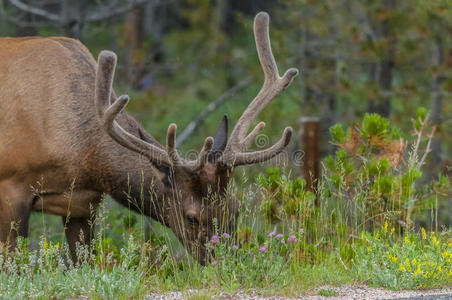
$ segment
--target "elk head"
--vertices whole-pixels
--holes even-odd
[[[238,207],[237,201],[227,195],[227,190],[234,168],[238,166],[254,164],[268,160],[279,154],[289,143],[293,130],[289,127],[285,128],[281,138],[277,143],[267,149],[251,152],[246,152],[255,139],[265,127],[265,123],[261,122],[249,133],[250,126],[263,108],[287,87],[299,72],[293,68],[287,70],[281,78],[271,50],[268,28],[269,22],[268,14],[261,12],[254,19],[254,32],[258,55],[265,77],[264,83],[259,93],[244,112],[228,137],[228,118],[224,117],[219,128],[214,137],[207,137],[196,159],[190,160],[179,156],[176,147],[176,124],[171,124],[168,128],[165,147],[153,141],[140,138],[124,130],[115,120],[128,103],[128,96],[122,95],[110,104],[113,77],[116,61],[115,53],[105,51],[101,52],[98,59],[98,68],[96,79],[95,99],[97,113],[103,127],[114,140],[123,146],[147,157],[150,161],[150,168],[160,170],[156,180],[162,180],[165,189],[155,196],[164,204],[163,219],[165,224],[169,226],[202,265],[207,262],[207,251],[205,245],[218,228],[223,231],[235,231],[237,219]]]

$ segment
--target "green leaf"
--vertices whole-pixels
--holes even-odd
[[[386,119],[375,113],[369,114],[365,113],[364,119],[362,123],[362,130],[361,135],[365,138],[369,138],[375,136],[385,135],[387,133],[389,125],[389,121]]]
[[[344,142],[344,132],[343,128],[341,124],[336,124],[329,129],[330,133],[331,136],[334,142],[341,144]]]

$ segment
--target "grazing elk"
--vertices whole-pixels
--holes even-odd
[[[279,141],[267,149],[247,153],[257,135],[263,130],[265,123],[261,122],[248,134],[253,121],[264,107],[288,86],[299,71],[290,68],[281,78],[270,47],[268,28],[269,18],[265,12],[255,16],[254,31],[258,54],[265,76],[263,87],[241,116],[228,139],[228,120],[225,116],[213,138],[208,136],[196,160],[189,160],[179,156],[175,147],[176,125],[172,123],[168,128],[165,147],[144,131],[137,121],[123,110],[129,101],[127,96],[116,97],[112,85],[116,62],[115,54],[108,51],[100,52],[97,64],[88,50],[78,41],[66,38],[0,38],[0,241],[14,247],[16,235],[27,236],[29,216],[32,211],[43,212],[62,216],[72,257],[76,260],[76,241],[89,245],[91,233],[89,224],[90,210],[97,207],[104,194],[108,194],[125,206],[147,215],[171,228],[192,254],[204,265],[207,258],[206,244],[214,229],[214,218],[221,224],[228,224],[228,230],[234,230],[238,206],[236,201],[225,195],[234,167],[266,161],[281,152],[289,144],[292,129],[287,127]]]

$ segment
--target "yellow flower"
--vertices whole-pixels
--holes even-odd
[[[392,235],[394,233],[395,229],[393,226],[390,231],[390,235]]]
[[[385,235],[388,231],[388,223],[389,222],[385,221],[383,229],[383,233],[385,233]]]
[[[423,227],[421,227],[422,237],[422,239],[426,239],[427,236],[426,231]]]
[[[437,237],[433,235],[431,238],[431,241],[434,246],[437,246],[438,245],[440,241]]]
[[[403,272],[407,271],[406,270],[406,269],[401,262],[399,265],[399,270]]]
[[[407,236],[405,236],[404,238],[404,242],[407,246],[408,244],[409,246],[410,242]]]
[[[419,266],[418,264],[417,270],[412,274],[415,276],[416,276],[420,274],[421,274],[420,264]]]
[[[398,257],[397,257],[393,255],[388,252],[387,256],[389,260],[390,260],[395,263],[398,261]]]

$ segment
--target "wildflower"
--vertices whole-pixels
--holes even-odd
[[[413,274],[415,276],[416,276],[422,273],[420,268],[420,264],[419,266],[418,264],[417,269]]]
[[[293,235],[291,235],[288,239],[287,241],[290,242],[294,242],[294,244],[297,240],[295,236]]]
[[[389,222],[385,221],[383,229],[383,233],[385,233],[385,235],[388,231],[388,223]]]
[[[281,244],[285,244],[285,243],[284,239],[282,239],[280,240]]]
[[[248,251],[248,255],[252,255],[252,252],[250,251]]]
[[[407,236],[405,236],[404,238],[404,242],[407,246],[408,244],[409,246],[410,242]]]
[[[236,249],[237,251],[238,247],[237,245],[233,245],[232,247],[235,251]]]
[[[231,236],[227,233],[223,233],[223,237],[228,238]]]
[[[220,242],[219,239],[220,238],[216,235],[213,235],[211,238],[211,242],[210,240],[211,245],[215,246],[216,245]]]
[[[212,261],[211,264],[213,266],[214,266],[218,263],[216,261]]]
[[[389,258],[392,262],[396,263],[398,261],[398,257],[393,255],[389,253],[387,254],[388,260]]]
[[[431,240],[432,244],[435,246],[437,246],[438,245],[440,241],[436,236],[432,235]]]
[[[421,227],[422,237],[423,240],[425,240],[427,236],[426,231],[423,227]]]
[[[271,238],[275,235],[275,231],[273,231],[269,233],[268,236],[270,238]]]
[[[262,253],[266,253],[267,251],[266,247],[262,247],[258,250]]]
[[[283,238],[283,234],[278,234],[277,233],[276,238],[281,238],[279,239]]]

